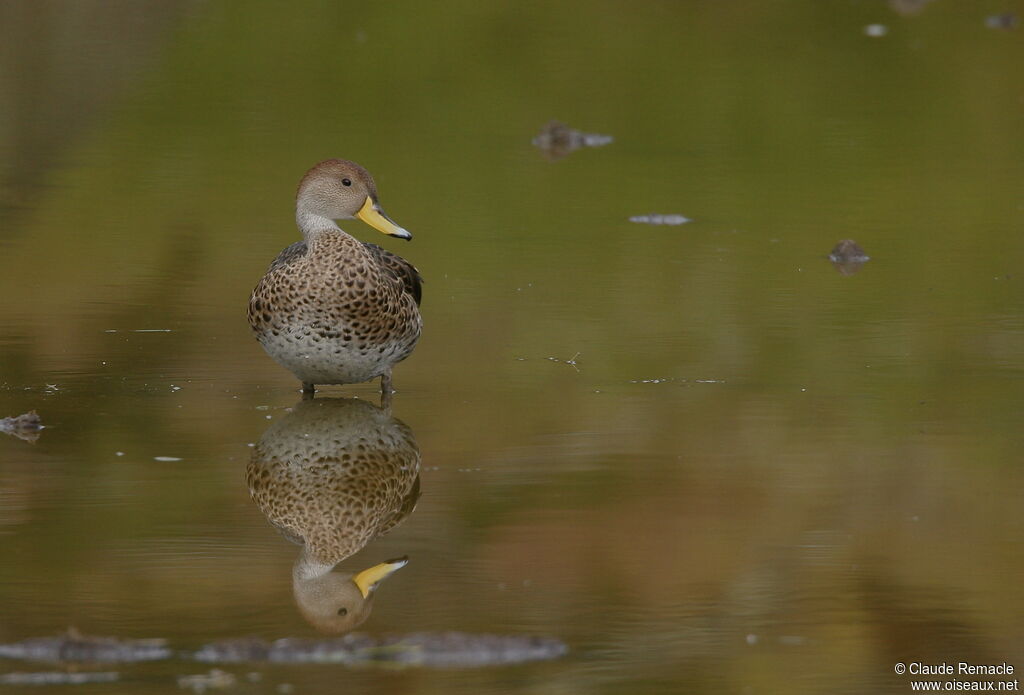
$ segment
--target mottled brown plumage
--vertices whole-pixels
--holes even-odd
[[[301,380],[305,391],[312,391],[315,384],[352,384],[382,377],[382,389],[389,394],[391,368],[411,353],[421,333],[422,321],[419,311],[422,279],[416,268],[402,258],[374,244],[362,243],[339,228],[333,220],[357,217],[386,234],[409,240],[412,235],[387,218],[379,207],[374,181],[367,171],[353,162],[337,159],[320,162],[301,179],[296,200],[296,222],[304,238],[281,251],[251,294],[248,310],[249,324],[269,355]]]

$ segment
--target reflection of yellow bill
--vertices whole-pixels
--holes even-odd
[[[390,219],[368,195],[366,200],[357,215],[361,220],[384,234],[401,238],[407,240],[411,240],[412,236],[410,232],[399,226]]]
[[[353,577],[353,580],[365,600],[377,585],[389,576],[406,565],[409,560],[404,557],[397,560],[388,561],[374,566],[360,572]]]

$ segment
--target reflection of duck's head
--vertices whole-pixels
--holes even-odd
[[[407,563],[407,557],[384,562],[354,574],[330,571],[330,567],[318,574],[317,568],[300,560],[295,566],[293,572],[293,593],[299,609],[308,622],[324,632],[339,633],[353,629],[365,621],[372,609],[374,593],[380,583]]]
[[[375,586],[405,564],[405,560],[382,563],[355,574],[331,571],[336,565],[363,548],[371,540],[397,526],[414,509],[419,493],[419,452],[410,428],[377,407],[360,399],[315,399],[302,401],[266,431],[255,448],[246,473],[251,496],[267,519],[291,540],[304,546],[293,572],[295,598],[304,615],[318,628],[336,632],[355,627],[368,616]]]

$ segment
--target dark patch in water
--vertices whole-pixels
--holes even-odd
[[[889,7],[894,11],[901,15],[910,16],[920,13],[932,0],[889,0]]]
[[[985,22],[987,28],[1003,30],[1011,30],[1015,28],[1018,22],[1017,14],[1010,12],[987,16]]]

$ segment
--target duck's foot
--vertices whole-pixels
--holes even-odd
[[[314,398],[316,389],[314,384],[312,383],[303,382],[301,391],[303,400],[308,400]]]

